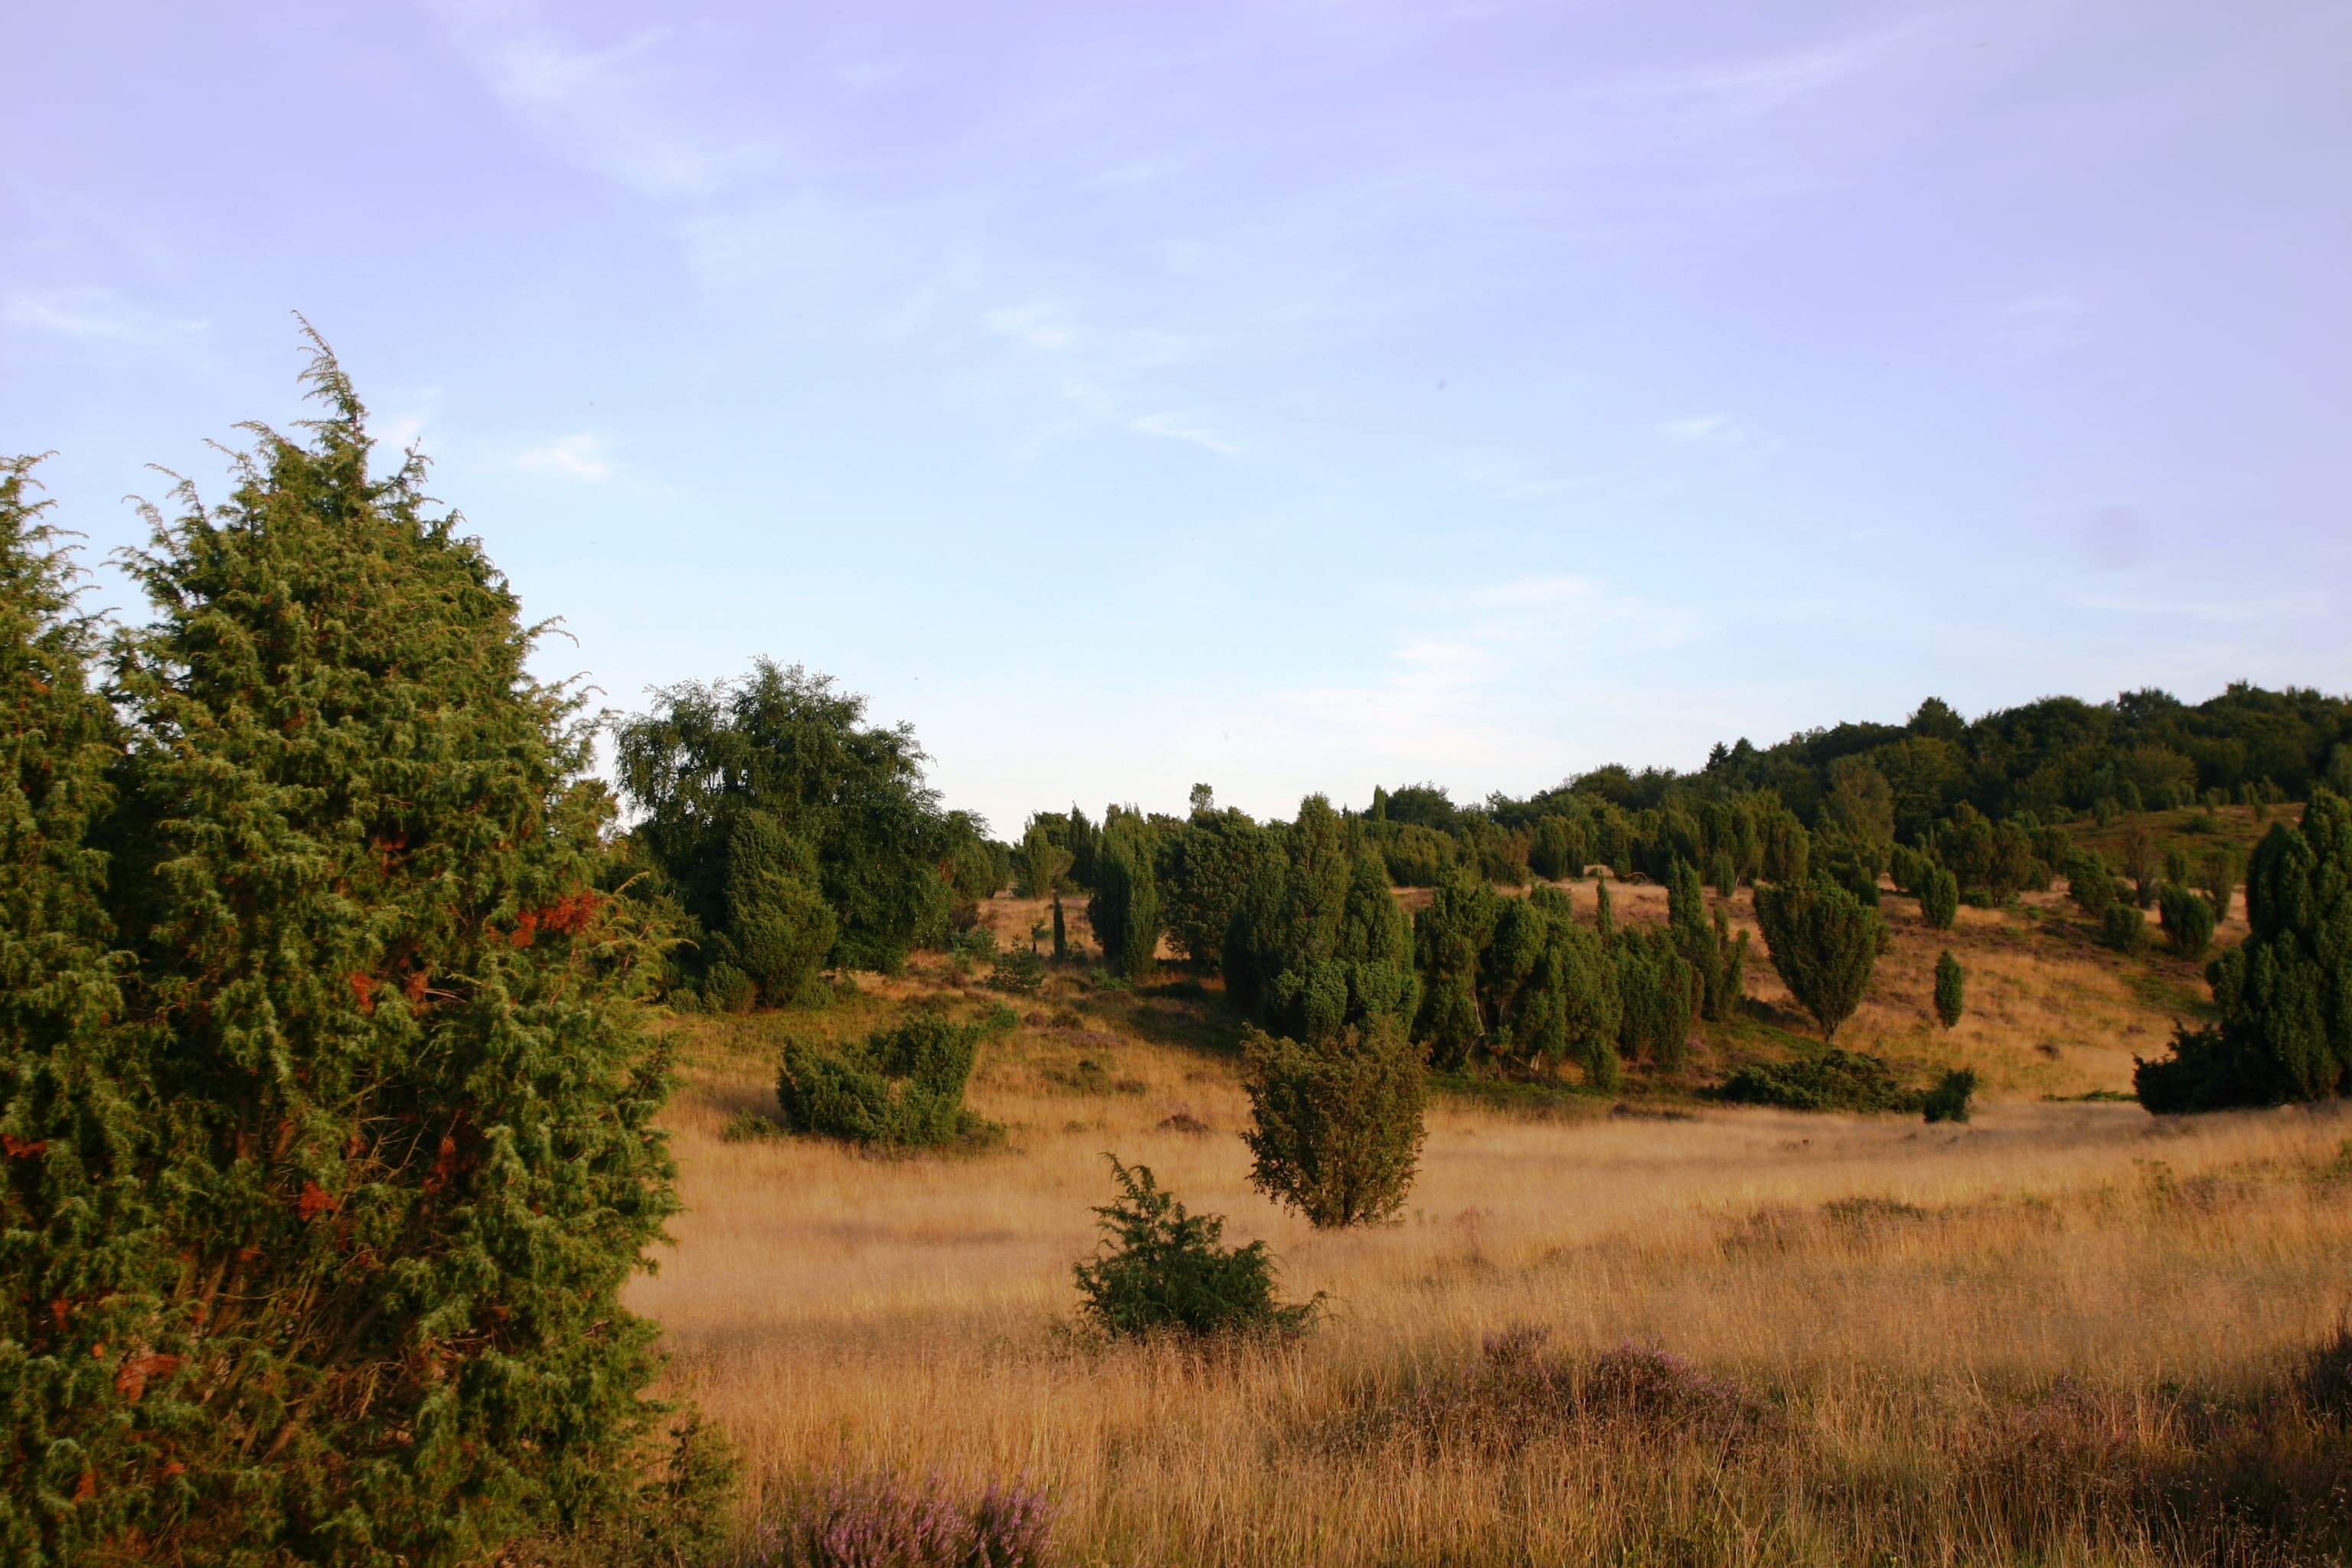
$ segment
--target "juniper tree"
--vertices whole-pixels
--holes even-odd
[[[170,1303],[186,1327],[184,1359],[147,1361],[144,1395],[184,1411],[155,1432],[147,1457],[173,1478],[139,1548],[152,1557],[432,1563],[490,1558],[509,1538],[615,1507],[654,1420],[655,1326],[625,1310],[619,1292],[676,1205],[656,1116],[666,1068],[625,1004],[641,941],[594,884],[610,799],[586,774],[590,737],[576,696],[529,674],[534,633],[480,545],[427,506],[421,458],[372,480],[362,405],[321,343],[305,377],[323,410],[301,442],[257,426],[226,504],[207,511],[184,485],[175,518],[151,510],[152,545],[127,561],[157,618],[121,640],[115,681],[131,721],[120,918],[142,971],[129,1010],[150,1046],[153,1195],[176,1268]]]
[[[1199,968],[1214,974],[1222,969],[1224,939],[1264,850],[1264,830],[1244,812],[1196,810],[1189,821],[1167,837],[1160,848],[1158,876],[1170,941]]]
[[[2236,851],[2227,846],[2217,846],[2207,852],[2200,865],[2200,879],[2198,885],[2210,901],[2217,922],[2226,921],[2242,868]]]
[[[1128,979],[1139,979],[1150,972],[1161,927],[1160,898],[1154,870],[1155,851],[1149,826],[1138,812],[1113,807],[1107,812],[1095,859],[1094,893],[1087,905],[1088,920],[1111,971]]]
[[[1857,1007],[1874,968],[1883,926],[1881,917],[1828,879],[1817,876],[1801,884],[1759,887],[1755,910],[1770,961],[1798,1002],[1821,1023],[1827,1041]]]
[[[1612,944],[1621,987],[1619,1042],[1627,1057],[1647,1060],[1662,1071],[1677,1072],[1685,1065],[1688,1033],[1700,1001],[1699,977],[1679,952],[1670,931],[1629,925],[1618,932]]]
[[[1696,867],[1686,861],[1675,860],[1669,876],[1669,925],[1676,947],[1694,972],[1698,988],[1700,1015],[1712,1022],[1730,1018],[1742,996],[1748,932],[1731,933],[1720,909],[1710,926]]]
[[[1935,973],[1933,1005],[1939,1025],[1948,1031],[1955,1026],[1963,1015],[1965,1005],[1965,971],[1949,952],[1946,951],[1939,955]]]
[[[1319,1041],[1296,1041],[1251,1031],[1245,1044],[1244,1085],[1251,1101],[1254,1121],[1244,1138],[1254,1157],[1252,1184],[1304,1215],[1317,1228],[1344,1226],[1387,1218],[1402,1206],[1415,1173],[1423,1141],[1426,1091],[1421,1054],[1392,1016],[1359,1029],[1351,1026]]]
[[[1297,820],[1265,844],[1233,919],[1224,950],[1228,984],[1237,1003],[1275,1030],[1302,1038],[1323,1039],[1346,1026],[1369,1026],[1381,1016],[1410,1021],[1419,1003],[1421,987],[1413,968],[1411,930],[1391,894],[1376,849],[1358,837],[1321,795],[1303,800]]]
[[[162,1510],[162,1434],[194,1414],[169,1373],[187,1350],[186,1323],[163,1308],[177,1267],[151,1207],[152,1103],[138,1034],[125,1028],[105,900],[107,859],[94,846],[111,801],[106,774],[121,755],[113,713],[89,679],[96,634],[75,610],[81,582],[32,495],[34,458],[0,459],[0,1562],[70,1562],[101,1554],[103,1542],[152,1525]]]
[[[2213,907],[2201,894],[2175,881],[2164,885],[2158,894],[2159,913],[2168,943],[2178,956],[2192,959],[2202,957],[2211,942],[2215,922]]]
[[[2069,884],[2069,896],[2085,916],[2101,921],[2116,899],[2115,878],[2097,852],[2090,849],[2077,849],[2067,861],[2064,869]]]
[[[1478,994],[1480,964],[1502,916],[1505,901],[1468,868],[1456,868],[1440,881],[1430,902],[1413,919],[1413,950],[1423,985],[1414,1037],[1427,1044],[1433,1062],[1444,1068],[1465,1063],[1486,1036],[1486,1022],[1480,1010]]]
[[[1596,899],[1595,924],[1598,935],[1605,942],[1611,940],[1615,932],[1612,906],[1607,878],[1601,877],[1595,880]]]
[[[1917,891],[1923,921],[1932,930],[1949,931],[1955,925],[1959,900],[1959,882],[1955,874],[1940,866],[1930,863],[1926,868]]]
[[[2206,969],[2221,1021],[2206,1028],[2179,1032],[2170,1058],[2140,1064],[2136,1076],[2140,1100],[2153,1111],[2197,1110],[2229,1105],[2315,1100],[2352,1091],[2352,802],[2323,787],[2315,789],[2296,830],[2275,824],[2251,858],[2246,882],[2249,934],[2245,942],[2219,954]]]

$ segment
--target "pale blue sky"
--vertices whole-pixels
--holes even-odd
[[[824,668],[919,731],[948,797],[1015,830],[1024,811],[1076,799],[1180,809],[1193,780],[1263,814],[1319,788],[1360,805],[1377,780],[1525,792],[1606,760],[1696,765],[1712,741],[1905,711],[1931,690],[1971,712],[2042,695],[2162,684],[2195,700],[2235,678],[2346,689],[2352,646],[2352,9],[2328,1],[2041,0],[2004,5],[1263,3],[1139,5],[129,5],[85,0],[15,14],[0,125],[0,449],[58,449],[48,486],[100,553],[137,535],[124,491],[161,492],[155,461],[222,487],[205,442],[246,418],[297,418],[295,308],[333,342],[387,432],[415,436],[534,615],[561,615],[580,640],[550,655],[633,707],[649,684],[738,673],[756,653]]]

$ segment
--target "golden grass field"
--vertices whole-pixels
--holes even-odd
[[[1199,986],[1091,990],[1063,970],[1012,1037],[984,1046],[971,1103],[1009,1129],[1001,1148],[944,1156],[879,1157],[818,1142],[723,1136],[739,1111],[772,1110],[776,1044],[787,1031],[862,1032],[919,994],[980,1007],[994,998],[932,966],[819,1012],[677,1021],[685,1080],[668,1117],[686,1202],[671,1249],[630,1300],[666,1328],[675,1384],[730,1435],[745,1464],[744,1518],[776,1512],[828,1476],[886,1470],[971,1485],[1024,1476],[1052,1495],[1060,1557],[1070,1563],[2010,1563],[2341,1561],[2352,1504],[2343,1432],[2279,1392],[2352,1306],[2352,1120],[2332,1107],[2158,1121],[2129,1104],[2043,1100],[2128,1085],[2132,1051],[2153,1054],[2197,989],[2189,965],[2098,952],[2055,909],[1963,912],[1958,932],[1925,932],[1890,899],[1896,936],[1864,1010],[1839,1040],[1914,1065],[1970,1062],[1990,1086],[1967,1127],[1710,1106],[1666,1092],[1511,1110],[1444,1094],[1433,1102],[1422,1173],[1400,1224],[1318,1234],[1249,1188],[1231,1025]],[[1305,1340],[1214,1350],[1104,1344],[1073,1330],[1071,1264],[1093,1249],[1093,1206],[1110,1198],[1106,1152],[1149,1164],[1192,1207],[1228,1215],[1228,1240],[1268,1239],[1290,1295],[1328,1293],[1328,1317]],[[1594,1405],[1591,1356],[1626,1341],[1664,1348],[1734,1389],[1747,1425],[1727,1429],[1676,1404]],[[1945,944],[1970,966],[1972,1015],[1947,1039],[1926,1016],[1928,971]],[[1698,1070],[1770,1042],[1762,1028],[1711,1042]],[[990,917],[1006,936],[1027,932],[1036,907],[999,900]],[[1620,918],[1664,903],[1657,889],[1617,889]],[[1786,1001],[1759,954],[1749,994]],[[1209,1125],[1205,1134],[1162,1127],[1179,1110]]]

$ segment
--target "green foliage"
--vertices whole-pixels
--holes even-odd
[[[1150,826],[1138,812],[1115,806],[1108,809],[1096,857],[1094,893],[1087,905],[1088,919],[1108,966],[1119,977],[1132,981],[1145,977],[1152,969],[1161,926],[1155,866],[1156,849]]]
[[[1962,892],[1976,895],[1995,905],[2006,903],[2020,891],[2046,880],[2047,873],[2035,857],[2031,830],[2015,818],[1995,822],[1964,801],[1935,833],[1934,848],[1945,866],[1958,878]]]
[[[1261,860],[1269,852],[1265,831],[1245,814],[1236,810],[1216,812],[1202,810],[1160,843],[1158,874],[1169,940],[1199,968],[1212,974],[1222,970],[1224,940]]]
[[[1479,981],[1483,959],[1494,938],[1507,901],[1467,868],[1459,868],[1440,880],[1430,901],[1412,920],[1412,942],[1422,988],[1414,1035],[1428,1045],[1433,1063],[1445,1069],[1465,1062],[1486,1037],[1486,1020],[1479,1006]]]
[[[2163,858],[2163,876],[2165,883],[2177,886],[2187,886],[2191,877],[2189,859],[2187,851],[2177,845],[2166,850]]]
[[[1677,948],[1672,931],[1627,925],[1617,932],[1612,944],[1620,983],[1619,1044],[1627,1058],[1647,1061],[1662,1072],[1679,1072],[1686,1064],[1688,1033],[1700,1001],[1699,978]]]
[[[2216,924],[2213,907],[2201,894],[2177,882],[2168,882],[2159,891],[2159,910],[2166,940],[2176,955],[2194,960],[2202,956],[2210,946]]]
[[[1923,921],[1931,930],[1948,931],[1954,927],[1960,898],[1959,881],[1955,874],[1940,866],[1927,865],[1917,890]]]
[[[1414,969],[1412,930],[1391,895],[1382,863],[1319,795],[1302,801],[1297,819],[1286,829],[1271,830],[1227,934],[1224,972],[1235,1002],[1275,1032],[1303,1039],[1323,1040],[1349,1026],[1368,1026],[1381,1018],[1412,1019],[1421,1001],[1421,981]]]
[[[1865,867],[1872,879],[1887,865],[1895,838],[1895,819],[1893,795],[1885,775],[1867,759],[1856,754],[1832,760],[1828,768],[1829,792],[1822,804],[1822,830]]]
[[[2217,921],[2226,919],[2242,867],[2240,858],[2230,846],[2219,845],[2208,850],[2199,862],[2200,879],[2198,885],[2211,904]]]
[[[1059,820],[1034,815],[1025,826],[1022,841],[1012,853],[1015,895],[1025,898],[1054,897],[1066,889],[1076,857],[1056,839],[1050,823]]]
[[[2223,952],[2207,967],[2221,1022],[2205,1029],[2178,1033],[2171,1059],[2139,1065],[2136,1087],[2150,1110],[2198,1110],[2230,1105],[2315,1100],[2352,1089],[2352,802],[2322,787],[2315,791],[2297,830],[2275,824],[2251,858],[2246,887],[2250,934],[2245,942]]]
[[[151,509],[152,545],[128,562],[156,617],[119,642],[116,694],[131,724],[117,837],[118,941],[138,965],[124,1002],[147,1070],[131,1092],[140,1131],[112,1152],[142,1163],[156,1253],[174,1284],[162,1318],[110,1350],[109,1371],[143,1455],[110,1500],[152,1559],[441,1563],[491,1559],[507,1541],[615,1508],[650,1439],[656,1329],[624,1308],[620,1291],[675,1205],[656,1115],[667,1069],[625,1003],[653,950],[625,908],[596,891],[611,801],[587,775],[590,733],[574,694],[537,682],[516,596],[453,516],[429,513],[421,458],[372,480],[362,405],[322,347],[306,378],[323,408],[303,444],[257,426],[227,503],[207,511],[184,485],[176,518]],[[68,1321],[115,1287],[85,1264],[63,1297]],[[107,1431],[91,1429],[97,1453],[123,1455]]]
[[[773,1005],[806,1000],[818,987],[822,968],[838,936],[838,924],[819,887],[814,852],[804,843],[788,836],[772,814],[748,806],[735,814],[725,847],[724,919],[711,938],[712,967],[706,976],[706,996],[715,989],[730,996],[726,1011],[740,1010],[731,1003],[740,987],[732,973],[719,978],[719,970],[732,968]]]
[[[1253,1125],[1243,1136],[1254,1157],[1252,1181],[1261,1191],[1300,1212],[1317,1227],[1338,1227],[1385,1219],[1401,1207],[1415,1173],[1423,1141],[1425,1090],[1422,1055],[1391,1016],[1361,1029],[1349,1027],[1322,1040],[1300,1042],[1252,1030],[1245,1038],[1244,1085],[1253,1107]]]
[[[783,1050],[776,1095],[784,1125],[793,1131],[874,1145],[940,1147],[971,1134],[982,1125],[962,1103],[980,1041],[1001,1026],[958,1025],[938,1011],[921,1009],[897,1026],[875,1030],[863,1043],[837,1048],[799,1040],[788,1041]]]
[[[1979,1082],[1978,1076],[1972,1069],[1963,1068],[1946,1071],[1934,1089],[1927,1091],[1923,1101],[1924,1120],[1930,1123],[1948,1122],[1967,1123],[1970,1119],[1970,1104]]]
[[[1034,995],[1041,991],[1045,976],[1045,960],[1034,948],[1015,947],[997,954],[987,984],[991,989],[1025,995]]]
[[[1818,876],[1802,884],[1758,887],[1755,910],[1771,963],[1796,999],[1821,1023],[1827,1041],[1857,1007],[1874,966],[1884,926],[1881,917],[1829,879]]]
[[[1234,1247],[1221,1246],[1223,1221],[1220,1216],[1190,1215],[1144,1166],[1129,1167],[1110,1158],[1122,1195],[1118,1201],[1095,1210],[1106,1237],[1096,1258],[1073,1268],[1084,1314],[1106,1332],[1116,1337],[1142,1337],[1168,1331],[1195,1336],[1255,1331],[1297,1332],[1309,1325],[1321,1300],[1285,1306],[1276,1299],[1276,1264],[1263,1240]]]
[[[144,1183],[152,1113],[138,1037],[118,1025],[123,1007],[105,907],[106,858],[89,846],[111,803],[106,774],[121,753],[114,716],[88,679],[95,634],[74,612],[80,582],[31,495],[33,459],[0,459],[0,1560],[78,1561],[110,1537],[149,1521],[157,1505],[150,1411],[116,1385],[124,1357],[184,1350],[162,1300],[176,1273]]]
[[[2117,900],[2114,876],[2096,851],[2085,848],[2075,851],[2064,867],[2072,900],[2086,917],[2104,921],[2108,910]]]
[[[2108,906],[2102,917],[2102,935],[2107,945],[2121,952],[2137,953],[2145,951],[2149,943],[2146,920],[2140,910],[2131,903],[2119,900]]]
[[[1060,897],[1055,895],[1052,908],[1052,956],[1058,961],[1067,956],[1067,938],[1066,915]]]
[[[1711,927],[1696,870],[1688,861],[1675,861],[1669,878],[1669,926],[1676,947],[1696,979],[1701,1016],[1713,1022],[1731,1018],[1744,995],[1744,968],[1748,940],[1747,932],[1731,933],[1722,910],[1717,910]]]
[[[1965,970],[1948,950],[1939,955],[1935,973],[1933,1005],[1939,1025],[1948,1031],[1956,1026],[1965,1011]]]
[[[788,1001],[814,984],[806,955],[825,931],[815,906],[829,911],[833,929],[819,961],[827,965],[897,972],[910,947],[942,937],[954,904],[957,855],[980,842],[977,819],[946,814],[922,779],[923,757],[909,727],[866,728],[864,698],[838,691],[830,678],[760,658],[742,681],[677,685],[656,691],[653,712],[623,721],[616,732],[616,766],[623,793],[644,817],[635,832],[647,858],[675,883],[687,913],[714,939],[692,963],[730,962],[754,978],[768,1001]],[[765,819],[739,842],[748,815]]]
[[[1720,1098],[1733,1102],[1774,1106],[1808,1111],[1913,1112],[1922,1110],[1925,1097],[1918,1090],[1903,1088],[1887,1063],[1876,1057],[1824,1045],[1821,1050],[1791,1063],[1755,1063],[1738,1069],[1719,1089]]]
[[[1534,825],[1528,855],[1528,865],[1538,877],[1554,881],[1580,876],[1587,861],[1588,847],[1580,822],[1554,812],[1541,816]]]
[[[1460,858],[1460,847],[1452,837],[1417,824],[1391,824],[1374,838],[1391,882],[1400,887],[1433,887]]]

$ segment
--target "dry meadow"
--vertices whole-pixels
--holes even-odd
[[[2352,1479],[2340,1418],[2305,1391],[2311,1358],[2352,1307],[2352,1121],[2331,1108],[2159,1121],[2127,1102],[2052,1098],[2119,1089],[2195,994],[2189,966],[2100,952],[2055,908],[1964,912],[1957,933],[1927,933],[1889,902],[1898,932],[1864,1013],[1840,1038],[1919,1068],[1965,1060],[1992,1086],[1967,1126],[1727,1108],[1665,1089],[1616,1102],[1562,1095],[1506,1104],[1441,1093],[1409,1211],[1388,1227],[1318,1234],[1249,1188],[1231,1026],[1196,984],[1125,992],[1061,970],[1013,1036],[984,1046],[971,1103],[1007,1130],[1000,1146],[944,1156],[880,1157],[819,1142],[741,1135],[741,1113],[771,1110],[776,1046],[786,1031],[862,1031],[917,995],[976,1008],[994,998],[941,966],[916,972],[819,1012],[677,1022],[686,1078],[669,1117],[687,1206],[658,1270],[631,1298],[667,1330],[675,1383],[730,1435],[745,1464],[744,1518],[775,1513],[827,1477],[887,1471],[971,1486],[1024,1476],[1051,1494],[1061,1557],[1071,1563],[2091,1563],[2341,1561]],[[1074,1329],[1071,1265],[1094,1247],[1092,1206],[1111,1196],[1105,1153],[1148,1164],[1191,1206],[1228,1216],[1228,1239],[1269,1241],[1289,1295],[1327,1298],[1320,1327],[1300,1342],[1186,1348],[1104,1344]],[[1780,987],[1759,960],[1749,978],[1762,1020],[1710,1039],[1698,1070],[1775,1047]],[[1946,944],[1970,964],[1973,1015],[1948,1037],[1926,1020],[1927,973]],[[1035,908],[1001,900],[991,915],[1007,936],[1028,931]],[[1619,913],[1643,919],[1654,890],[1619,889]]]

